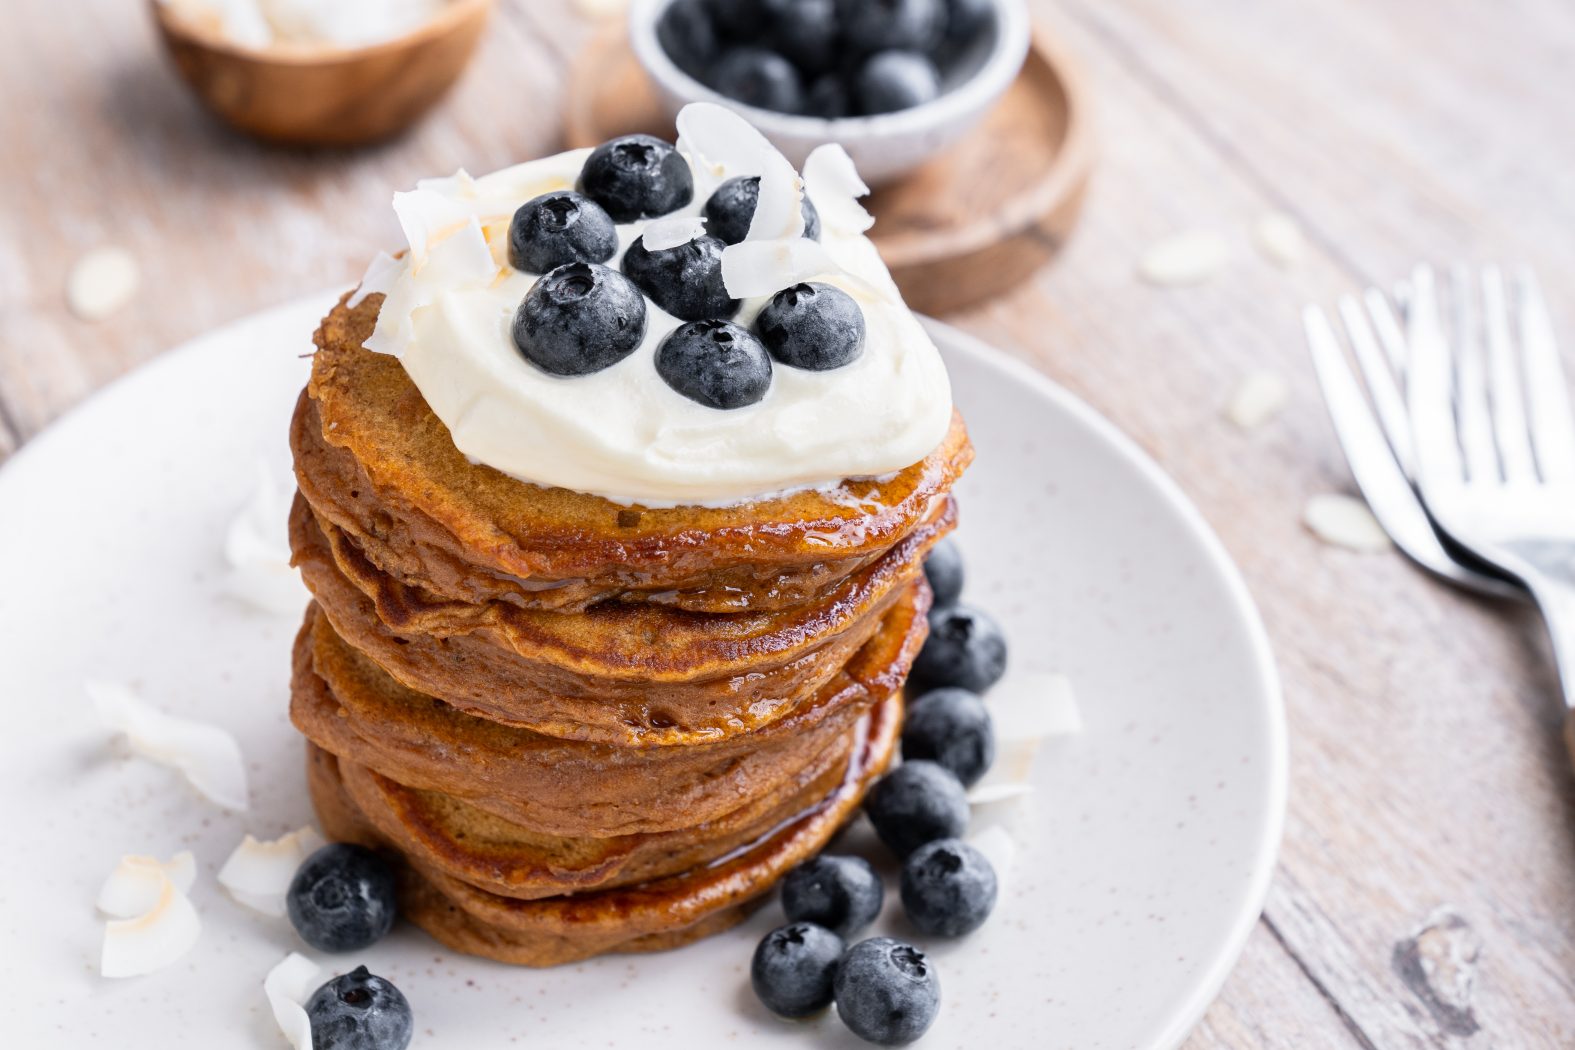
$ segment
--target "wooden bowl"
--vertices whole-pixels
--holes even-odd
[[[177,70],[206,107],[231,126],[262,140],[290,145],[345,146],[365,144],[390,137],[411,125],[449,89],[469,60],[489,14],[493,0],[452,0],[436,17],[405,36],[361,47],[284,45],[266,50],[240,45],[179,17],[159,0],[150,0],[160,37]]]

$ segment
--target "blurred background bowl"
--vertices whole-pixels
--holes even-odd
[[[744,105],[713,90],[680,69],[658,40],[657,24],[672,0],[634,0],[629,10],[629,32],[634,53],[652,81],[661,104],[672,118],[688,102],[707,101],[724,104],[741,112],[797,166],[819,145],[837,141],[848,151],[865,181],[873,186],[905,175],[963,136],[980,121],[1018,75],[1030,47],[1030,20],[1023,0],[993,0],[994,24],[943,73],[942,93],[933,101],[905,110],[871,116],[832,119],[783,113]]]
[[[160,37],[179,74],[207,108],[236,129],[265,141],[302,146],[353,146],[385,139],[406,129],[444,95],[468,63],[489,14],[493,0],[451,0],[432,20],[395,39],[352,48],[327,44],[310,46],[291,44],[267,49],[244,46],[185,20],[159,0],[150,0]]]

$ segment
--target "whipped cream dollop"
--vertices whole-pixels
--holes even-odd
[[[410,249],[399,258],[381,255],[372,263],[351,305],[373,292],[386,294],[368,349],[395,355],[464,455],[519,479],[648,506],[722,505],[789,491],[836,485],[844,478],[887,475],[922,459],[941,443],[949,426],[952,402],[949,380],[934,344],[904,302],[865,231],[872,221],[856,198],[867,192],[841,147],[823,147],[807,160],[802,177],[751,125],[721,106],[695,103],[680,113],[678,148],[694,172],[694,200],[672,215],[618,226],[619,251],[606,265],[617,268],[628,245],[645,233],[653,245],[677,246],[703,231],[702,207],[719,184],[736,176],[761,176],[759,200],[747,239],[726,249],[721,263],[729,294],[744,301],[733,322],[748,327],[773,293],[804,280],[832,284],[855,298],[867,322],[864,352],[848,366],[816,373],[775,363],[770,390],[758,404],[727,410],[706,407],[669,388],[655,370],[656,347],[680,322],[647,300],[647,329],[641,346],[620,362],[588,376],[550,375],[523,358],[510,333],[515,310],[540,275],[513,270],[508,261],[508,231],[514,210],[537,195],[573,188],[590,150],[572,151],[474,179],[465,173],[419,183],[413,192],[396,194],[394,205]],[[801,200],[806,193],[822,218],[821,241],[804,239]]]

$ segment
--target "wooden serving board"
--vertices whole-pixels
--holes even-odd
[[[924,313],[940,314],[976,304],[1015,287],[1055,255],[1076,221],[1092,164],[1093,154],[1083,82],[1059,45],[1042,31],[1037,33],[1022,72],[981,124],[943,154],[900,181],[878,188],[865,203],[876,219],[871,235],[909,304]],[[671,138],[674,133],[619,24],[595,35],[572,64],[564,123],[569,147],[591,146],[621,134],[645,132]]]

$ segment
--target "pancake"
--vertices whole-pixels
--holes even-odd
[[[875,707],[855,731],[854,758],[843,781],[820,805],[770,834],[766,839],[718,862],[637,886],[523,901],[495,894],[436,870],[415,857],[400,854],[400,901],[403,914],[452,949],[522,965],[549,966],[615,951],[644,951],[677,946],[737,923],[788,870],[817,853],[854,813],[870,783],[886,769],[893,755],[901,724],[901,695],[894,695]],[[308,744],[308,784],[324,832],[335,839],[386,848],[389,843],[350,798],[333,755]]]
[[[333,524],[323,522],[298,498],[291,517],[291,546],[308,586],[337,632],[402,683],[473,714],[552,736],[630,746],[675,746],[722,739],[762,728],[787,714],[798,700],[819,690],[870,636],[907,586],[922,576],[923,556],[955,524],[955,503],[943,496],[933,518],[923,523],[876,561],[813,604],[782,611],[725,615],[692,613],[652,606],[607,601],[576,615],[528,609],[497,601],[478,607],[431,598],[378,571]]]
[[[711,822],[759,798],[779,792],[798,777],[825,768],[833,744],[875,703],[898,689],[925,636],[929,592],[922,580],[914,582],[883,621],[877,633],[820,691],[762,730],[713,743],[682,748],[638,749],[557,739],[473,716],[399,684],[369,658],[342,640],[314,605],[295,644],[291,716],[297,728],[319,746],[406,785],[450,793],[484,811],[544,833],[563,836],[610,836],[669,831]]]
[[[318,329],[311,381],[295,415],[291,434],[300,488],[320,516],[354,538],[369,559],[385,572],[435,595],[469,603],[505,601],[525,608],[579,610],[607,598],[653,601],[692,611],[715,612],[786,608],[809,601],[885,552],[927,518],[971,459],[972,451],[959,416],[941,446],[927,458],[894,474],[727,506],[658,508],[627,506],[581,492],[531,485],[469,460],[460,452],[396,359],[361,349],[375,324],[383,296],[374,293],[352,309],[342,300]]]

